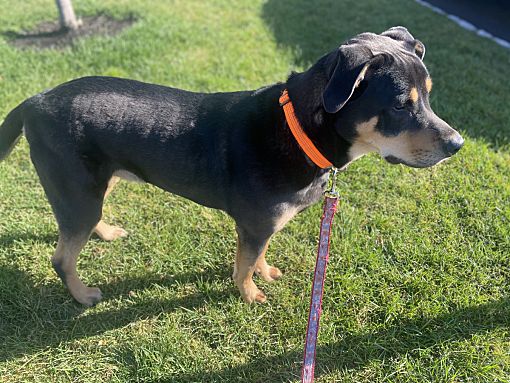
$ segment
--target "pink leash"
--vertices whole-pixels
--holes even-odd
[[[319,244],[315,267],[309,313],[303,360],[301,379],[301,383],[313,383],[315,366],[316,347],[319,328],[319,323],[322,310],[322,301],[326,271],[329,255],[331,225],[337,208],[338,196],[334,189],[337,169],[333,168],[330,173],[330,177],[329,181],[330,185],[329,190],[325,192],[325,196],[323,212],[321,222]]]

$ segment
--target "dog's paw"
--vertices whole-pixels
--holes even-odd
[[[266,267],[268,268],[262,269],[258,269],[257,268],[256,273],[267,282],[272,282],[278,279],[283,275],[281,271],[276,267],[270,266]]]
[[[94,231],[102,240],[108,241],[112,241],[119,238],[125,237],[129,234],[127,231],[120,227],[115,226],[111,226],[103,223],[97,225]]]
[[[121,227],[111,226],[111,230],[112,229],[108,234],[109,234],[106,238],[102,238],[105,240],[110,241],[120,238],[126,237],[128,236],[128,232],[122,228]]]
[[[272,278],[272,280],[276,280],[282,277],[283,274],[282,273],[279,268],[275,267],[270,267],[269,274],[270,278]]]
[[[252,280],[251,283],[247,283],[244,285],[238,285],[242,298],[245,302],[250,304],[255,302],[262,303],[266,302],[267,299],[265,294],[257,287]]]
[[[81,291],[79,295],[74,296],[75,299],[80,303],[86,306],[90,307],[95,305],[101,301],[102,299],[102,293],[100,289],[99,288],[91,287],[87,287]]]
[[[266,296],[262,291],[257,288],[256,290],[252,291],[251,291],[247,294],[243,294],[242,297],[245,302],[249,304],[251,304],[255,302],[261,303],[265,303],[267,301],[267,297]]]

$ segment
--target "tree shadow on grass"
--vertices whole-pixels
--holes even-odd
[[[506,84],[510,75],[508,63],[508,51],[485,39],[480,38],[456,25],[444,16],[438,15],[414,2],[383,0],[294,0],[290,2],[278,0],[268,0],[263,6],[262,17],[272,31],[278,44],[295,52],[296,64],[306,69],[324,54],[336,48],[347,39],[359,33],[368,31],[378,33],[397,25],[405,26],[428,47],[425,61],[436,85],[431,95],[432,106],[442,118],[474,138],[483,138],[496,149],[510,144],[510,129],[508,109],[510,94],[502,84]]]
[[[12,30],[0,32],[12,45],[21,48],[35,48],[39,49],[48,48],[57,48],[59,49],[71,46],[78,40],[85,37],[96,35],[114,36],[137,21],[134,14],[128,15],[124,20],[117,20],[105,14],[98,14],[100,15],[86,17],[82,18],[82,25],[76,30],[62,29],[59,23],[55,21],[44,22],[38,25],[35,30],[21,33]]]
[[[129,298],[130,302],[127,308],[124,301],[121,308],[95,312],[87,309],[75,302],[61,283],[56,281],[39,286],[35,286],[30,276],[15,268],[0,266],[0,361],[10,360],[23,355],[32,354],[45,348],[55,346],[61,343],[94,336],[139,320],[155,317],[165,312],[171,312],[181,307],[193,309],[209,303],[225,300],[235,292],[233,287],[221,290],[201,291],[193,293],[181,298],[169,299],[137,297],[136,291],[150,288],[155,285],[169,288],[187,283],[193,283],[217,279],[225,279],[230,277],[229,271],[220,267],[199,272],[186,273],[165,277],[160,275],[126,276],[114,282],[100,285],[106,301],[121,297]]]

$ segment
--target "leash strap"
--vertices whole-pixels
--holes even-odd
[[[314,376],[316,348],[319,326],[319,322],[322,310],[322,301],[326,271],[329,255],[330,237],[332,221],[337,208],[338,198],[335,194],[329,195],[327,194],[324,201],[324,208],[321,223],[319,243],[314,275],[310,305],[305,345],[301,378],[301,383],[309,383],[313,382]]]

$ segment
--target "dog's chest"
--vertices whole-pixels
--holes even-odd
[[[314,180],[311,184],[295,193],[287,199],[287,201],[278,205],[277,211],[278,213],[274,222],[274,227],[276,231],[280,230],[297,214],[318,201],[321,197],[326,187],[328,177],[328,172]]]

